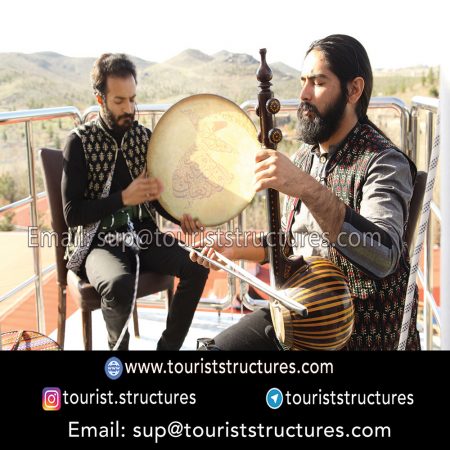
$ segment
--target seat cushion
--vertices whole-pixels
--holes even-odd
[[[74,272],[69,269],[67,277],[67,286],[71,296],[77,303],[82,310],[94,310],[100,308],[101,304],[101,297],[90,283],[86,280],[80,277]],[[138,298],[169,289],[173,289],[174,281],[174,276],[159,274],[152,272],[142,272],[139,277],[138,292]]]

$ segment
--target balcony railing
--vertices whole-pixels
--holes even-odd
[[[376,97],[371,100],[369,107],[371,111],[389,109],[395,111],[398,118],[399,144],[402,150],[415,161],[425,158],[425,167],[429,157],[434,131],[435,118],[438,108],[438,100],[419,97],[413,99],[411,110],[399,99],[391,97]],[[59,118],[71,118],[75,126],[92,119],[99,111],[98,106],[90,107],[81,114],[76,107],[62,107],[0,113],[0,125],[23,124],[25,129],[25,142],[27,153],[27,166],[29,185],[29,196],[18,201],[0,207],[0,213],[13,210],[26,204],[30,204],[31,223],[33,227],[38,226],[37,200],[45,196],[45,192],[36,192],[35,144],[33,140],[32,123],[36,121],[43,121]],[[433,294],[432,259],[433,242],[430,230],[424,245],[424,270],[419,271],[418,277],[424,291],[424,313],[425,349],[433,348],[433,330],[440,327],[440,320],[438,306]],[[34,283],[37,321],[39,331],[45,333],[44,306],[42,292],[42,277],[55,268],[53,264],[42,269],[39,246],[33,246],[34,275],[0,296],[0,303],[8,299],[30,285]],[[139,116],[149,118],[151,122],[149,126],[153,129],[159,119],[171,105],[165,104],[143,104],[138,106]],[[228,280],[229,292],[226,298],[218,301],[211,301],[209,305],[219,309],[226,309],[230,304],[235,292],[234,281]],[[297,110],[299,102],[291,99],[281,101],[281,113],[291,113]],[[422,117],[425,112],[425,128],[426,144],[425,149],[421,149],[419,136],[421,132]],[[256,101],[250,100],[243,103],[241,107],[249,115],[255,112]],[[435,219],[440,223],[441,217],[438,201],[433,201],[431,208]],[[244,215],[238,218],[238,227],[245,223],[245,210]],[[255,307],[261,303],[250,298],[253,302],[250,306]],[[248,290],[244,284],[240,287],[244,293]]]

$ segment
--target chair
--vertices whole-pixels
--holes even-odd
[[[405,240],[407,244],[410,255],[412,250],[413,240],[418,220],[421,212],[423,199],[426,187],[427,173],[423,171],[417,171],[416,177],[413,190],[413,194],[410,203],[408,221],[405,234]]]
[[[65,337],[66,305],[66,289],[68,288],[72,297],[78,304],[82,313],[82,328],[85,350],[92,350],[92,311],[101,308],[101,297],[88,281],[79,277],[76,273],[66,268],[66,262],[64,258],[65,249],[62,244],[67,236],[68,227],[64,219],[61,190],[61,183],[63,168],[63,154],[61,150],[43,148],[39,151],[42,164],[50,211],[52,228],[56,234],[58,244],[55,248],[58,291],[58,343],[63,349]],[[173,296],[174,276],[157,274],[152,272],[141,272],[139,279],[137,298],[166,290],[169,306]],[[135,335],[139,336],[137,309],[133,310],[133,318]]]

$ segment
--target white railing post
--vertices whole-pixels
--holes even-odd
[[[441,346],[441,350],[450,350],[450,279],[449,275],[450,265],[450,202],[447,196],[450,191],[450,178],[448,175],[450,171],[450,64],[447,59],[441,66],[440,71],[440,112],[441,118],[440,122],[441,144],[441,199],[441,212],[442,216],[441,229],[441,259],[440,272],[441,282],[440,286],[441,322],[441,337],[442,341]]]

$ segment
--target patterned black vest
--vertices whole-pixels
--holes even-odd
[[[81,138],[88,174],[88,184],[84,198],[93,200],[108,197],[119,146],[115,140],[103,126],[99,119],[81,125],[73,131]],[[150,137],[146,128],[135,121],[132,126],[125,134],[120,144],[131,178],[134,179],[142,173],[146,166],[148,145]],[[69,246],[67,267],[75,272],[79,270],[89,252],[90,247],[95,237],[100,221],[83,227],[78,227],[74,236],[75,245]],[[155,211],[151,203],[144,203],[144,207],[155,222]]]
[[[109,174],[111,173],[116,159],[116,154],[119,148],[114,138],[103,127],[99,119],[82,125],[74,131],[80,138],[82,142],[88,173],[88,186],[85,196],[89,199],[98,199],[102,197],[102,193]],[[149,137],[146,129],[135,120],[131,129],[126,132],[122,140],[121,147],[128,169],[133,180],[145,169]]]
[[[355,324],[353,333],[346,347],[349,350],[395,350],[398,345],[410,268],[409,257],[407,246],[403,242],[403,251],[396,271],[382,280],[373,279],[360,270],[334,248],[330,247],[329,256],[332,262],[341,268],[348,280],[355,307]],[[370,162],[382,152],[393,148],[392,143],[385,139],[370,126],[363,124],[355,127],[333,156],[327,169],[326,184],[344,203],[359,213],[362,197],[362,191]],[[418,291],[416,286],[414,306],[412,312],[407,345],[407,350],[419,350],[420,346],[416,324],[418,300]],[[303,170],[309,173],[312,163],[311,146],[304,146],[295,156],[294,163]],[[296,202],[294,198],[287,198],[283,215],[283,223],[288,223],[288,217]],[[414,179],[416,172],[415,165],[411,161],[411,168]]]

